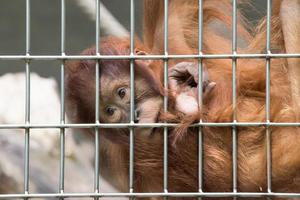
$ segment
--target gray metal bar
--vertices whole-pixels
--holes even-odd
[[[30,31],[30,0],[26,0],[26,56],[29,56],[30,54],[30,43],[31,43],[30,41],[31,39],[30,34],[31,36]]]
[[[60,165],[59,184],[59,190],[62,194],[64,191],[64,181],[65,161],[65,129],[61,127],[60,132]],[[61,103],[60,112],[60,118],[61,124],[65,124],[65,97],[64,78],[64,70],[65,62],[66,61],[62,60],[61,67],[61,86],[60,91],[61,89],[60,99]],[[65,0],[61,0],[61,55],[64,56],[65,54]]]
[[[233,171],[233,175],[232,173],[233,179],[233,192],[236,193],[237,191],[237,141],[237,130],[236,126],[232,126],[232,159],[233,167],[232,165]],[[237,0],[233,0],[232,3],[233,3],[232,24],[232,51],[233,55],[235,55],[237,50]],[[233,122],[237,122],[236,111],[236,101],[237,97],[236,92],[236,68],[237,62],[235,58],[233,58],[232,61],[232,94],[233,114]]]
[[[97,124],[93,123],[79,123],[75,124],[0,124],[0,129],[49,129],[72,128],[109,128],[152,128],[175,127],[180,124],[174,123],[145,123],[147,124],[141,123],[136,124],[128,123],[120,123],[116,124],[110,123],[101,123]],[[270,122],[269,123],[263,122],[226,122],[222,123],[208,122],[203,122],[199,123],[196,123],[189,126],[190,127],[198,127],[202,126],[213,127],[235,127],[233,126],[240,127],[261,127],[265,126],[274,127],[300,127],[300,123],[298,122]]]
[[[271,135],[271,131],[267,125],[266,127],[266,137],[267,143],[266,141],[267,151],[267,190],[270,194],[271,193],[272,177],[272,164]],[[266,58],[266,123],[270,122],[270,72],[270,68],[271,62],[270,58]],[[267,35],[266,46],[267,54],[271,54],[271,21],[272,9],[271,11],[272,5],[272,0],[268,0],[267,3]]]
[[[91,198],[100,197],[98,198],[107,197],[115,197],[113,198],[122,197],[138,197],[142,198],[151,197],[203,197],[214,198],[212,197],[219,198],[233,197],[248,198],[262,198],[271,197],[294,198],[300,198],[300,193],[262,193],[241,192],[239,193],[229,192],[221,193],[223,192],[218,192],[188,193],[187,192],[177,193],[170,192],[166,193],[161,193],[96,193],[62,193],[64,194],[58,193],[50,193],[28,194],[1,194],[0,199],[9,199],[32,198]]]
[[[26,128],[25,131],[25,138],[24,165],[24,193],[27,194],[29,193],[29,161],[30,141],[30,128]],[[30,125],[30,65],[29,60],[26,60],[26,79],[26,86],[25,109],[25,124]],[[30,0],[26,0],[26,55],[30,55]]]
[[[202,127],[199,127],[198,130],[198,190],[199,192],[203,192],[203,140]],[[202,56],[203,44],[203,2],[204,1],[200,0],[198,2],[198,18],[198,54]],[[203,60],[200,58],[198,61],[198,103],[200,111],[202,112],[203,102],[202,96],[203,86],[202,82],[203,82],[202,78],[203,70]],[[201,123],[202,121],[202,114],[199,122]]]
[[[109,60],[116,59],[114,60],[125,59],[131,59],[158,60],[165,59],[163,60],[174,59],[260,59],[283,58],[300,58],[300,53],[280,54],[267,54],[269,53],[261,54],[241,54],[235,53],[237,54],[213,54],[191,55],[145,55],[147,56],[139,55],[93,55],[89,56],[77,55],[67,55],[63,56],[59,55],[4,55],[0,56],[0,60],[95,60],[99,59],[104,60]]]
[[[100,139],[99,130],[96,126],[95,131],[95,159],[94,180],[94,189],[95,193],[99,193],[100,185],[99,187],[100,165]],[[97,60],[95,68],[95,123],[98,124],[100,123],[99,117],[100,99],[100,60]],[[100,0],[96,0],[96,28],[95,44],[96,48],[96,55],[99,56],[100,54]]]
[[[164,127],[164,133],[163,152],[163,185],[164,193],[168,193],[168,128],[166,127]],[[168,0],[164,0],[164,54],[165,56],[168,55]],[[167,89],[168,89],[168,60],[165,59],[164,62],[164,88]],[[164,106],[164,112],[167,112],[168,108],[168,98],[166,94],[164,97],[163,108]]]
[[[134,173],[134,127],[130,128],[130,138],[129,167],[129,193],[133,193]],[[131,59],[130,62],[130,112],[130,124],[134,124],[134,108],[135,110],[134,101],[134,97],[135,93],[134,82],[135,78],[134,77],[134,59]],[[135,19],[134,10],[135,6],[134,4],[134,0],[130,0],[130,56],[134,55],[134,41],[135,23]]]

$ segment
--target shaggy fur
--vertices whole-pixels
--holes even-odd
[[[174,129],[169,129],[168,162],[168,192],[198,192],[198,128],[188,128],[190,124],[197,122],[201,119],[206,122],[231,122],[233,118],[232,95],[232,59],[209,59],[203,60],[210,74],[210,79],[216,83],[209,100],[203,107],[201,112],[187,117],[174,109],[174,101],[170,98],[168,113],[161,113],[158,121],[176,122],[181,124]],[[203,135],[203,192],[232,192],[232,127],[203,127]],[[261,192],[267,190],[266,151],[266,127],[238,127],[238,164],[237,189],[241,192]],[[236,110],[238,122],[266,122],[266,59],[238,59],[236,75],[237,79],[237,105]],[[271,127],[272,149],[272,192],[299,192],[300,184],[300,158],[297,154],[300,150],[300,131],[298,127]],[[135,138],[134,179],[134,192],[163,192],[163,135],[161,129],[154,129],[150,137],[144,137],[136,130]],[[169,0],[169,21],[168,50],[169,54],[198,54],[198,10],[197,1]],[[284,59],[271,59],[270,71],[271,89],[270,122],[295,122],[299,117],[299,113],[295,106],[296,99],[293,95],[293,88],[300,88],[291,84],[291,79],[298,78],[298,74],[290,74],[290,64]],[[230,1],[209,0],[204,2],[203,53],[209,54],[231,53],[231,41],[227,34],[231,32],[231,5]],[[121,144],[106,137],[101,137],[101,156],[105,158],[101,164],[103,175],[121,191],[128,192],[128,165],[129,157],[128,136],[118,138],[123,141]],[[152,54],[162,54],[164,49],[163,44],[163,1],[157,0],[146,0],[144,12],[144,44],[141,48],[147,49]],[[249,23],[239,14],[238,35],[243,44],[238,45],[238,53],[265,53],[266,27],[265,19],[259,24],[252,35],[247,24]],[[286,41],[289,35],[283,35],[282,24],[294,20],[292,15],[287,22],[282,20],[279,7],[282,1],[274,1],[274,14],[272,18],[272,52],[286,51]],[[84,101],[80,104],[76,104],[76,98],[80,98],[80,88],[75,86],[78,81],[85,81],[87,77],[67,83],[73,91],[72,96],[68,96],[70,102],[80,109],[86,105]],[[150,67],[156,75],[158,80],[162,81],[163,77],[162,61],[153,61]],[[128,45],[129,41],[114,39],[121,49]],[[225,29],[216,31],[215,22],[222,23]],[[83,120],[87,117],[79,114],[76,119]],[[180,60],[169,60],[170,66]],[[71,72],[68,77],[76,76]],[[76,75],[84,77],[81,73]]]

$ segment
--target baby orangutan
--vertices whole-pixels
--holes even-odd
[[[100,123],[130,123],[130,60],[101,60],[100,65]],[[84,123],[82,122],[94,123],[95,103],[95,69],[96,61],[87,60],[68,62],[67,73],[67,89],[70,109],[67,109],[73,113],[68,113],[75,122]],[[151,69],[151,65],[160,65],[162,61],[134,60],[135,75],[134,84],[135,123],[153,123],[158,122],[162,106],[164,91],[160,81],[156,78]],[[198,112],[197,93],[198,77],[197,67],[196,63],[186,62],[181,62],[170,68],[170,74],[169,78],[171,93],[176,101],[176,109],[185,114],[190,114]],[[130,51],[128,40],[115,38],[108,38],[101,43],[101,55],[128,55]],[[216,84],[209,81],[208,71],[204,68],[203,77],[203,94],[205,99]],[[81,55],[95,55],[95,48],[90,48],[83,51]],[[142,49],[141,45],[137,44],[135,51],[136,55],[146,54]],[[107,135],[110,139],[112,136],[115,143],[118,139],[114,137],[111,129]],[[146,130],[151,133],[151,128]],[[118,132],[120,129],[114,130]]]
[[[197,65],[189,62],[181,62],[170,67],[170,75],[169,79],[171,92],[167,93],[163,88],[160,80],[155,77],[152,70],[152,65],[162,65],[161,61],[134,60],[134,66],[135,71],[134,85],[135,123],[155,123],[165,120],[161,118],[163,106],[162,105],[164,95],[169,94],[174,95],[169,98],[170,109],[174,109],[172,101],[176,100],[176,106],[179,110],[174,112],[181,112],[183,117],[186,113],[185,107],[186,102],[180,101],[181,92],[185,95],[190,95],[193,102],[197,103],[197,86],[198,84],[197,73],[190,68]],[[130,120],[130,60],[102,60],[99,62],[100,72],[100,123],[128,123]],[[68,61],[66,70],[67,112],[73,122],[78,123],[95,123],[95,69],[96,61],[92,60],[78,60],[69,62]],[[158,191],[162,189],[161,175],[154,175],[162,172],[162,129],[158,128],[135,128],[135,187],[135,192]],[[100,129],[101,145],[101,171],[103,176],[113,185],[121,191],[126,191],[128,188],[128,173],[129,129],[126,128]],[[129,55],[129,43],[128,39],[109,38],[102,40],[100,53],[103,55]],[[209,80],[208,72],[205,67],[202,79],[203,81],[204,100],[207,96],[214,87],[214,83]],[[90,48],[82,52],[82,55],[95,55],[95,48]],[[142,47],[138,43],[134,54],[145,54]],[[193,105],[188,114],[192,112],[198,112],[198,106]],[[85,129],[82,131],[92,134],[95,129]],[[147,181],[157,183],[153,186],[147,186]],[[173,155],[174,161],[169,161],[176,164],[177,156]],[[184,188],[185,183],[180,183],[178,187]],[[146,169],[150,165],[156,165],[147,170]],[[192,188],[187,188],[190,192]],[[178,170],[174,167],[174,171]]]
[[[101,60],[100,65],[100,105],[99,110],[100,114],[99,118],[101,123],[130,123],[130,60]],[[96,60],[82,60],[69,62],[67,66],[66,82],[69,112],[68,113],[73,121],[79,123],[95,123],[95,70]],[[162,105],[162,98],[159,84],[150,70],[147,65],[148,61],[135,61],[135,78],[134,82],[135,88],[135,117],[134,121],[137,123],[151,123],[156,121]],[[130,53],[128,40],[109,38],[102,42],[100,51],[102,55],[127,55]],[[115,142],[121,142],[115,135],[119,135],[121,139],[124,134],[116,134],[128,129],[106,129],[103,134]],[[95,55],[95,48],[90,48],[83,51],[81,55]],[[134,53],[139,54],[140,52],[137,48]]]
[[[130,64],[129,60],[102,60],[100,64],[100,121],[103,123],[128,123],[130,119],[129,115],[130,111]],[[154,62],[143,60],[135,60],[135,78],[134,82],[135,88],[135,123],[153,123],[157,121],[157,118],[162,106],[163,89],[161,84],[154,75],[150,68],[154,64],[159,64],[159,62]],[[95,61],[87,60],[69,62],[67,78],[68,95],[76,106],[76,102],[85,103],[85,116],[88,122],[93,122],[94,99],[93,101],[95,86]],[[178,110],[186,114],[199,111],[197,101],[198,91],[197,87],[198,83],[198,77],[197,64],[190,62],[181,62],[169,68],[169,83],[172,95],[175,97]],[[129,47],[125,40],[114,38],[109,38],[101,43],[101,55],[125,55],[129,53]],[[204,68],[202,80],[203,80],[203,99],[205,99],[216,84],[210,81],[207,70]],[[95,49],[91,48],[83,51],[82,55],[95,55]],[[180,99],[190,97],[192,107],[189,108]],[[72,118],[82,114],[78,106],[74,113]],[[137,48],[134,54],[146,54]],[[89,112],[91,116],[87,116]]]

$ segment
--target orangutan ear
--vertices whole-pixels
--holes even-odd
[[[147,52],[137,48],[134,49],[134,54],[137,55],[148,55],[148,53]]]
[[[136,61],[135,59],[135,68],[137,75],[147,80],[147,82],[151,85],[154,90],[160,93],[161,93],[161,85],[159,79],[154,73],[150,65],[152,64],[152,60],[141,59],[137,59]],[[149,55],[144,51],[140,51],[142,50],[135,49],[135,54],[138,55]]]
[[[152,62],[152,60],[144,59],[137,59],[139,60],[135,60],[136,64],[141,65],[145,65],[143,66],[148,65]],[[134,53],[135,55],[142,56],[149,55],[147,52],[137,48],[135,48]]]

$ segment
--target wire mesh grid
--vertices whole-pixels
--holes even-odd
[[[271,52],[270,42],[271,34],[271,14],[272,0],[267,0],[267,12],[266,53],[260,54],[237,54],[237,0],[232,1],[233,10],[232,15],[232,53],[228,54],[208,55],[203,53],[202,42],[203,44],[203,1],[199,0],[199,14],[198,55],[168,55],[168,0],[164,0],[164,55],[134,55],[134,35],[135,29],[134,0],[130,0],[130,55],[126,56],[100,55],[100,0],[96,0],[96,22],[95,26],[96,30],[95,42],[96,46],[96,55],[88,56],[65,55],[65,0],[61,0],[61,55],[31,55],[30,46],[30,0],[26,0],[26,55],[0,55],[0,60],[24,60],[26,72],[25,124],[0,124],[0,129],[24,129],[25,133],[24,166],[24,194],[0,194],[0,199],[57,198],[71,198],[75,197],[82,198],[121,197],[193,197],[231,197],[235,198],[240,197],[267,197],[300,198],[300,193],[280,193],[272,192],[271,177],[272,173],[271,150],[271,133],[268,127],[277,126],[285,127],[292,126],[300,126],[300,122],[290,123],[278,123],[270,122],[270,60],[273,58],[300,58],[300,53],[286,54],[275,54]],[[199,192],[168,192],[168,128],[176,126],[178,124],[168,123],[157,123],[141,124],[134,123],[134,90],[130,90],[130,123],[106,124],[99,123],[99,107],[100,103],[99,94],[99,61],[105,59],[130,59],[130,87],[134,89],[134,60],[137,59],[162,59],[164,62],[164,87],[168,88],[168,59],[184,59],[191,58],[198,59],[198,78],[199,82],[198,93],[198,103],[202,108],[202,75],[203,68],[202,59],[232,59],[232,88],[233,108],[236,107],[236,77],[237,59],[253,59],[262,58],[266,60],[266,122],[237,122],[235,109],[233,113],[233,121],[224,123],[204,122],[200,119],[199,123],[196,123],[190,126],[199,127],[198,154],[198,184]],[[67,124],[65,121],[65,96],[64,75],[65,61],[71,59],[92,59],[97,60],[96,64],[95,99],[95,123],[91,124]],[[61,82],[60,89],[61,93],[60,124],[31,124],[30,119],[30,60],[61,60]],[[59,189],[57,193],[43,193],[35,194],[29,193],[29,168],[30,156],[29,152],[30,142],[30,129],[38,129],[55,128],[60,129],[60,164]],[[100,158],[99,151],[100,147],[99,138],[99,128],[129,128],[130,132],[129,179],[129,191],[125,193],[101,193],[100,190],[99,174],[100,170],[99,164]],[[95,152],[94,193],[68,193],[64,192],[65,162],[65,128],[93,128],[95,133]],[[237,127],[246,127],[244,126],[266,127],[267,165],[267,192],[238,192],[237,187],[238,174],[237,169]],[[164,129],[163,168],[163,192],[155,193],[134,193],[134,129],[139,127],[160,127]],[[205,126],[232,127],[232,172],[233,188],[232,192],[203,192],[203,152],[202,129]],[[163,107],[167,112],[168,103],[168,99],[165,95]]]

